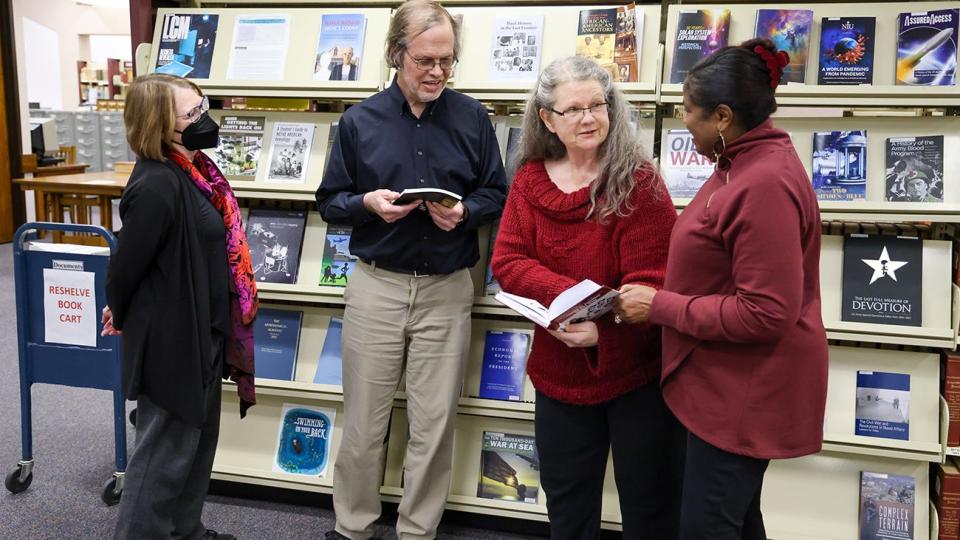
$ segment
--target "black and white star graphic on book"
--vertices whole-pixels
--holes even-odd
[[[874,270],[870,283],[871,284],[884,277],[888,277],[897,282],[896,271],[909,263],[906,261],[895,261],[891,260],[886,246],[884,246],[879,259],[860,259],[867,265]]]

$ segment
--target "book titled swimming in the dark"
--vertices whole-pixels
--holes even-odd
[[[855,435],[903,440],[909,440],[910,374],[873,371],[857,371],[856,405],[855,414]]]
[[[346,225],[328,224],[326,233],[324,250],[322,256],[322,274],[319,281],[319,285],[325,285],[345,287],[356,263],[357,258],[350,253],[349,248],[352,226]]]
[[[256,378],[264,378],[290,381],[294,379],[301,324],[303,312],[299,311],[260,307],[257,313],[254,331],[254,342],[256,373]]]
[[[933,11],[900,13],[898,19],[899,27],[896,72],[896,85],[955,86],[956,80],[958,53],[958,19],[960,19],[960,9],[946,9]]]
[[[159,73],[164,73],[194,79],[205,79],[210,77],[210,72],[216,38],[219,16],[214,14],[193,14],[165,14],[162,24],[155,71]]]
[[[257,208],[250,211],[246,230],[255,278],[260,282],[292,284],[296,282],[306,221],[306,211],[266,209]]]
[[[858,234],[845,237],[843,257],[841,320],[845,321],[906,326],[922,326],[922,240],[915,238],[888,236],[871,236]]]
[[[525,369],[530,338],[529,333],[518,331],[487,330],[485,337],[484,350],[479,393],[479,398],[514,401],[519,401],[523,399]]]
[[[757,9],[755,36],[770,39],[776,45],[777,49],[788,53],[791,62],[783,69],[780,83],[805,83],[806,68],[813,22],[813,10],[775,9]]]
[[[334,409],[294,404],[283,404],[281,420],[278,432],[277,450],[273,465],[273,472],[324,477],[328,467],[336,413]]]
[[[727,45],[730,21],[730,10],[716,10],[680,11],[678,17],[675,45],[671,70],[670,83],[683,83],[690,69],[702,59]]]
[[[478,487],[477,496],[481,498],[537,503],[540,483],[540,465],[534,436],[528,435],[484,431],[482,443],[480,480]]]
[[[914,477],[875,472],[861,471],[859,526],[859,540],[914,540],[914,525],[916,493],[916,482]],[[927,496],[924,493],[925,506]]]
[[[873,77],[876,17],[828,18],[824,17],[821,24],[820,61],[818,83],[822,85],[850,85],[873,84]]]

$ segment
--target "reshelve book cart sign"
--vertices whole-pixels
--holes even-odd
[[[49,343],[95,347],[97,343],[97,327],[95,289],[95,272],[83,271],[83,261],[63,261],[54,259],[51,268],[43,268],[44,330],[44,341]]]
[[[842,283],[842,301],[841,320],[845,321],[908,326],[922,326],[922,241],[918,239],[884,236],[849,235],[845,238]]]

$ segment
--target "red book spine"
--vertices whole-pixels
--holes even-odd
[[[946,465],[935,464],[936,472],[934,486],[934,502],[939,515],[939,531],[938,540],[957,540],[960,536],[960,471],[949,459]]]
[[[960,356],[956,356],[952,354],[946,354],[944,360],[944,376],[941,391],[947,403],[950,417],[947,438],[947,445],[953,447],[960,446]]]

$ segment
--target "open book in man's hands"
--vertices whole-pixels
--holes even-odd
[[[597,319],[610,311],[620,291],[586,279],[566,290],[556,297],[548,308],[534,300],[502,291],[495,295],[495,299],[528,319],[545,328],[553,330],[563,329],[569,323]]]
[[[400,193],[400,196],[392,203],[395,205],[401,205],[408,204],[416,200],[436,202],[448,208],[453,208],[456,204],[462,200],[461,196],[452,192],[438,188],[409,188]]]

